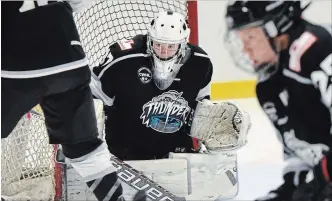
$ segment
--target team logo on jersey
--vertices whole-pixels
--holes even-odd
[[[152,78],[152,73],[150,69],[146,67],[141,67],[138,71],[138,76],[141,81],[141,82],[145,84],[150,82]]]
[[[182,92],[180,93],[176,91],[172,90],[160,95],[154,98],[143,106],[143,112],[140,118],[142,119],[142,123],[151,128],[159,132],[166,133],[173,133],[179,130],[182,126],[190,112],[191,108],[188,106],[188,102],[182,97]]]

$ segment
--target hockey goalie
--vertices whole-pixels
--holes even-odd
[[[251,125],[249,115],[240,109],[235,103],[229,102],[213,102],[209,100],[199,101],[187,124],[188,128],[188,136],[198,139],[199,149],[190,153],[183,152],[181,153],[170,151],[167,157],[153,159],[139,160],[134,158],[122,161],[115,157],[111,159],[113,165],[117,168],[117,172],[124,189],[124,200],[146,201],[147,200],[211,200],[227,199],[235,196],[238,192],[237,162],[236,151],[247,143],[247,134]],[[69,177],[68,184],[69,200],[95,200],[94,195],[87,190],[83,190],[76,187],[82,185],[76,177]],[[146,192],[142,198],[138,199],[134,197],[139,190]],[[168,191],[160,190],[160,186]],[[67,175],[75,174],[71,172]]]
[[[237,191],[236,153],[231,151],[236,150],[246,144],[246,136],[250,127],[250,120],[248,114],[239,109],[236,104],[228,102],[210,102],[210,86],[213,69],[212,64],[207,53],[200,47],[188,43],[190,29],[184,17],[179,13],[171,11],[164,11],[157,14],[151,22],[147,35],[138,35],[130,39],[117,41],[109,47],[109,51],[103,62],[92,69],[92,80],[90,84],[94,97],[103,101],[106,118],[105,123],[105,137],[110,153],[119,158],[112,161],[118,170],[118,175],[122,182],[126,183],[124,193],[128,192],[132,189],[145,191],[148,198],[152,200],[163,200],[164,193],[149,189],[149,182],[142,183],[136,172],[129,169],[121,161],[129,164],[147,177],[177,196],[182,196],[189,200],[215,200],[220,196],[233,197]],[[132,200],[129,194],[124,200]]]

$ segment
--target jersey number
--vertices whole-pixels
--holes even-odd
[[[23,1],[23,5],[19,8],[19,11],[22,13],[36,8],[35,3],[35,1],[28,0],[24,0],[26,1]],[[39,7],[40,6],[44,6],[48,4],[48,0],[36,0],[36,1]]]
[[[331,54],[323,60],[320,65],[320,66],[322,70],[315,71],[311,74],[311,78],[315,86],[320,90],[322,102],[328,107],[332,107],[332,54]]]

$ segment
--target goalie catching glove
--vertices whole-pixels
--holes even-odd
[[[208,151],[223,151],[234,150],[239,148],[243,146],[247,143],[247,135],[251,126],[250,118],[248,114],[244,111],[240,110],[236,104],[229,102],[224,102],[214,103],[209,100],[204,99],[204,100],[198,102],[197,106],[193,115],[190,131],[190,136],[194,137],[201,141],[205,146]]]

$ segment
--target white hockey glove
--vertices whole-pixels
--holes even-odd
[[[296,151],[296,155],[299,157],[306,163],[310,166],[313,167],[318,164],[323,157],[325,151],[326,153],[329,149],[330,148],[326,145],[322,144],[312,144],[307,147]]]
[[[204,99],[198,103],[194,114],[190,131],[190,136],[199,139],[205,146],[208,151],[223,151],[234,150],[239,148],[243,146],[247,143],[247,135],[251,126],[250,117],[247,113],[239,109],[235,103],[228,102],[224,102],[214,103],[209,100]]]
[[[311,144],[305,141],[296,138],[294,130],[290,130],[289,132],[285,132],[284,135],[284,141],[286,146],[293,151],[294,151],[295,155],[302,159],[305,163],[312,167],[313,167],[319,163],[323,156],[325,152],[329,151],[329,147],[327,146],[328,145],[316,143],[318,144]]]

